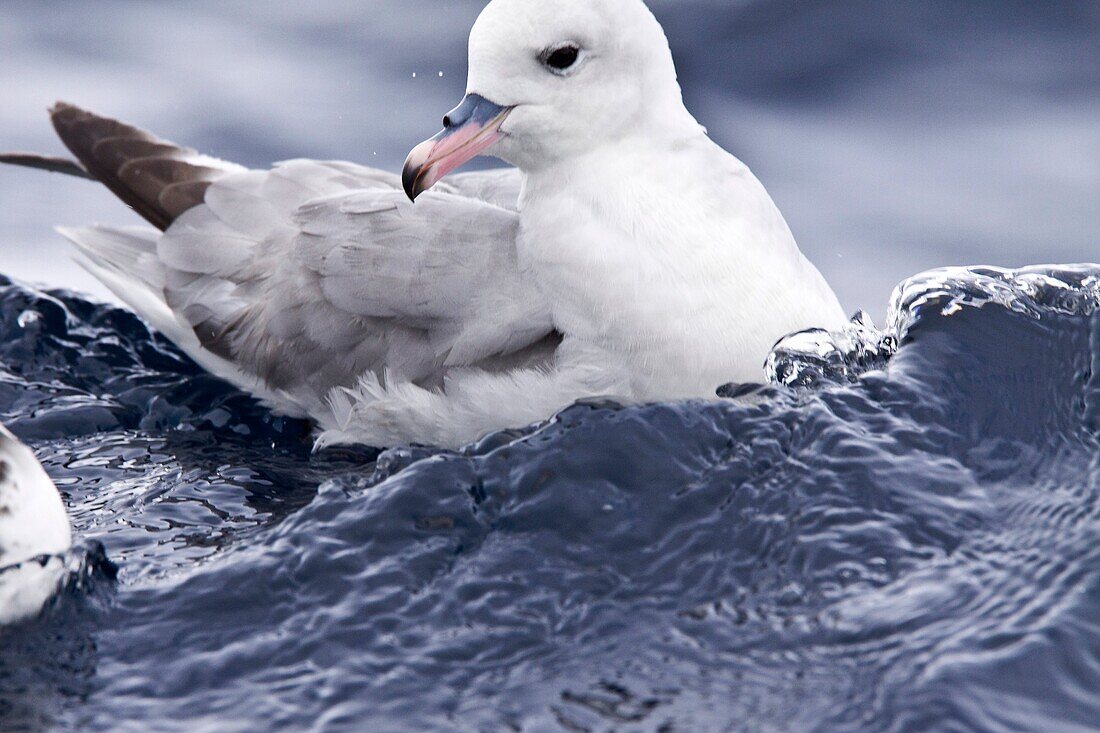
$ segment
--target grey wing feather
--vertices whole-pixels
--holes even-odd
[[[518,200],[521,186],[521,179],[517,170],[510,168],[458,174],[443,182],[442,187],[438,183],[436,190],[454,193],[488,203],[510,211],[517,211]]]
[[[450,187],[424,196],[414,205],[406,200],[396,176],[345,164],[290,161],[267,173],[251,172],[219,179],[207,192],[205,205],[183,214],[159,242],[159,258],[172,269],[164,291],[168,305],[190,323],[205,349],[247,369],[279,390],[323,393],[335,386],[349,386],[368,370],[428,385],[440,384],[445,369],[457,366],[503,367],[528,358],[544,358],[553,332],[547,305],[520,273],[515,255],[518,214]],[[460,180],[460,185],[500,195],[508,176],[492,172],[492,181]]]
[[[56,130],[80,163],[33,158],[14,162],[93,176],[166,234],[107,228],[62,231],[79,246],[93,273],[204,366],[287,413],[305,414],[335,386],[351,386],[368,371],[429,385],[439,385],[447,368],[458,367],[501,369],[546,361],[558,342],[545,303],[518,269],[515,246],[520,175],[512,169],[456,175],[412,204],[405,199],[398,175],[341,162],[288,161],[269,171],[250,171],[176,145],[137,128],[60,102],[50,113]]]

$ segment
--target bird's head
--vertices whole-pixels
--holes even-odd
[[[695,124],[684,108],[672,57],[664,31],[642,0],[493,0],[483,11],[472,30],[469,43],[469,72],[466,98],[444,118],[444,129],[435,137],[417,146],[410,154],[404,169],[405,190],[413,200],[451,171],[477,155],[493,155],[529,172],[626,136]]]

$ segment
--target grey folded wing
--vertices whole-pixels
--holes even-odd
[[[467,174],[410,204],[394,175],[349,164],[290,161],[270,171],[229,175],[210,184],[204,204],[182,214],[157,243],[157,257],[164,269],[164,296],[169,307],[192,327],[203,348],[263,380],[271,388],[292,394],[321,396],[334,386],[350,386],[367,371],[428,386],[440,385],[446,370],[457,367],[496,369],[546,360],[556,343],[547,304],[519,269],[516,253],[518,176],[513,171]]]

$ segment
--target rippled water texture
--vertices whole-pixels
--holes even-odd
[[[66,496],[79,538],[101,542],[120,572],[114,582],[101,562],[88,563],[44,619],[0,635],[0,708],[5,730],[216,730],[831,731],[1088,731],[1100,720],[1100,509],[1097,279],[1088,270],[1034,271],[1018,276],[989,270],[933,274],[910,282],[891,309],[897,355],[826,373],[813,389],[731,387],[738,400],[624,409],[601,403],[577,406],[531,434],[500,434],[460,454],[411,450],[310,455],[304,424],[272,419],[249,400],[202,373],[130,315],[59,293],[43,294],[7,284],[0,292],[0,414],[36,451]],[[814,352],[786,350],[784,374],[819,368]]]
[[[850,312],[862,307],[880,321],[891,290],[901,279],[933,267],[982,263],[1016,267],[1039,262],[1094,261],[1100,212],[1100,3],[1096,0],[648,0],[668,33],[688,106],[717,142],[749,164],[777,201],[804,252],[823,272]],[[64,153],[44,113],[58,97],[142,126],[161,136],[246,165],[266,168],[274,161],[300,157],[349,160],[398,172],[412,146],[437,132],[443,115],[458,103],[466,89],[466,35],[486,0],[1,0],[0,10],[0,148]],[[105,290],[68,258],[70,245],[52,231],[53,225],[138,224],[140,220],[103,187],[34,171],[0,170],[0,272],[27,280],[105,294]]]

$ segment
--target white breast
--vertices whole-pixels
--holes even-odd
[[[729,381],[761,381],[765,357],[776,341],[791,332],[814,326],[836,328],[845,321],[837,298],[816,269],[801,255],[785,222],[762,185],[744,165],[703,137],[676,150],[651,151],[630,143],[602,150],[564,167],[531,175],[522,198],[520,257],[552,305],[555,326],[567,335],[597,346],[634,373],[638,400],[713,397],[715,388]]]

